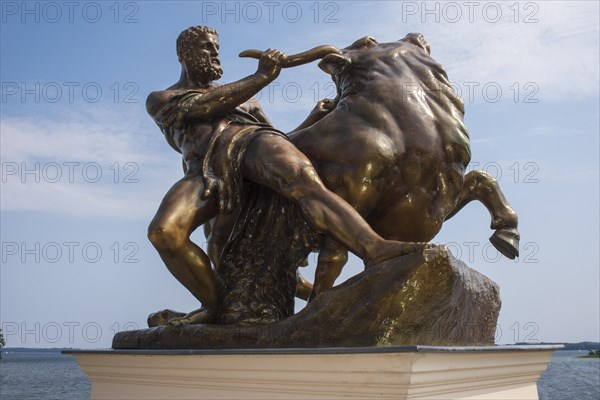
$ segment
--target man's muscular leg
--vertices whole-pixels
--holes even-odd
[[[244,159],[244,177],[259,184],[269,187],[285,197],[297,203],[308,221],[314,229],[330,237],[368,263],[374,263],[413,252],[424,247],[423,243],[404,243],[386,240],[379,236],[358,213],[358,212],[340,197],[325,187],[308,158],[295,147],[292,143],[277,135],[266,133],[255,138],[248,147]]]
[[[201,175],[188,172],[188,174],[174,185],[165,196],[157,212],[148,229],[148,237],[159,253],[162,259],[173,276],[191,292],[202,304],[207,312],[201,313],[197,310],[173,322],[178,323],[198,323],[211,318],[218,308],[219,299],[216,278],[209,259],[205,252],[190,240],[190,236],[193,231],[217,213],[216,202],[212,199],[202,201],[200,197],[203,187],[203,181]]]

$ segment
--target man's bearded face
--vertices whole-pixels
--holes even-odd
[[[209,37],[199,39],[193,49],[191,49],[185,58],[188,70],[195,78],[203,82],[208,82],[217,80],[221,77],[223,73],[218,55],[218,51],[214,46],[219,44],[214,38],[207,36]]]
[[[190,58],[187,64],[191,74],[204,82],[214,81],[220,79],[223,73],[218,57],[212,57],[207,51],[202,51]]]

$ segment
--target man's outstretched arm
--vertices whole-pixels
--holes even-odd
[[[287,56],[283,53],[276,50],[267,50],[260,59],[258,69],[256,73],[238,81],[223,85],[202,95],[200,99],[192,105],[185,118],[190,120],[201,119],[207,119],[225,114],[248,100],[276,78],[279,74]]]

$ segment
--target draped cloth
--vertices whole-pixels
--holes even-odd
[[[277,135],[289,140],[286,135],[238,108],[213,121],[199,121],[198,123],[213,125],[213,129],[207,149],[201,149],[204,155],[202,173],[205,186],[204,196],[215,196],[221,212],[228,212],[239,206],[240,215],[224,249],[216,272],[221,300],[218,321],[224,324],[261,324],[274,322],[293,315],[296,286],[296,270],[305,260],[310,251],[318,246],[321,239],[307,224],[298,205],[286,199],[268,188],[243,180],[242,167],[246,149],[254,138],[264,134]],[[204,94],[196,90],[189,90],[173,97],[159,112],[156,120],[167,139],[175,137],[175,131],[185,129],[184,135],[187,141],[195,135],[195,121],[186,120],[186,116],[195,102]]]
[[[203,158],[202,176],[204,183],[204,198],[214,196],[219,206],[219,211],[229,213],[234,209],[240,207],[243,190],[242,164],[246,149],[254,138],[265,133],[276,135],[289,140],[285,134],[268,124],[260,122],[252,115],[238,108],[233,109],[218,119],[202,121],[192,121],[185,119],[194,103],[200,100],[204,93],[191,89],[172,97],[159,111],[155,119],[166,137],[174,137],[175,130],[183,130],[186,137],[194,137],[196,123],[212,125],[214,129],[211,135],[210,141]]]

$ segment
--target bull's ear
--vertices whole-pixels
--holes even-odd
[[[327,73],[331,75],[338,75],[342,73],[351,62],[348,58],[338,54],[329,54],[320,61],[318,65],[320,69]]]

